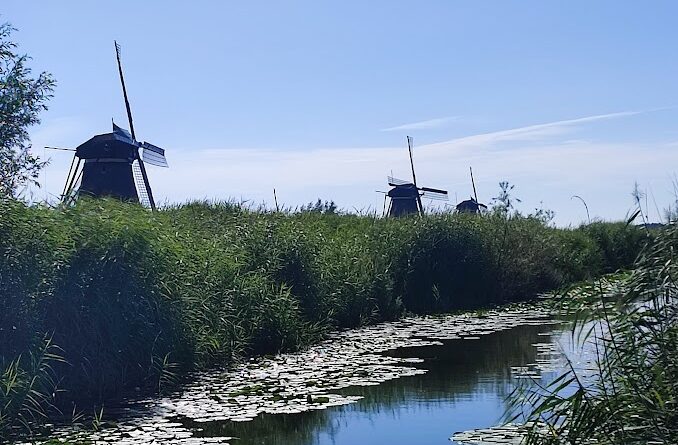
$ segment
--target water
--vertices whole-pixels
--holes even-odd
[[[374,386],[344,389],[341,393],[365,397],[356,403],[322,410],[291,414],[274,415],[264,414],[249,422],[214,422],[200,425],[188,422],[188,427],[202,427],[201,436],[221,436],[238,437],[231,443],[243,445],[276,445],[435,444],[450,444],[449,437],[455,432],[491,426],[501,423],[506,407],[505,399],[515,386],[517,380],[512,376],[511,367],[535,364],[537,351],[533,344],[546,342],[551,337],[538,335],[553,329],[547,326],[521,326],[512,329],[483,336],[476,340],[446,340],[443,345],[407,348],[388,354],[393,356],[424,358],[424,362],[415,366],[429,370],[426,374],[400,378]]]
[[[71,426],[56,426],[50,437],[83,440],[98,444],[142,445],[149,444],[184,444],[188,445],[235,444],[241,445],[448,444],[453,433],[501,424],[506,408],[506,398],[518,383],[530,382],[525,376],[548,377],[558,355],[553,343],[561,337],[550,320],[547,307],[522,305],[476,314],[465,314],[419,317],[336,333],[328,340],[300,353],[251,360],[232,369],[198,374],[179,392],[167,396],[127,402],[116,409],[108,409],[107,415],[116,425],[97,432],[75,429]]]

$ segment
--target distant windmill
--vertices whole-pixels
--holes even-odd
[[[472,167],[469,167],[470,171],[471,180],[473,188],[474,196],[467,200],[460,202],[456,207],[457,212],[462,213],[478,214],[483,210],[487,209],[486,205],[478,202],[477,193],[473,176]]]
[[[390,200],[390,204],[388,208],[388,216],[397,217],[412,214],[423,214],[424,211],[421,199],[422,197],[435,200],[448,200],[448,191],[426,187],[418,187],[416,177],[413,161],[413,155],[412,151],[413,145],[413,139],[409,135],[407,138],[409,154],[412,172],[412,182],[407,181],[395,178],[391,176],[388,177],[388,186],[394,187],[385,194]]]
[[[113,123],[113,132],[97,135],[76,148],[62,196],[62,203],[72,203],[80,194],[96,197],[111,196],[125,201],[138,202],[155,210],[155,203],[144,163],[162,167],[168,167],[163,149],[146,142],[137,142],[120,59],[120,46],[115,42],[116,55],[124,99],[131,133]]]

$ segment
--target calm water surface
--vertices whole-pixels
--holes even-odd
[[[553,330],[553,326],[521,326],[513,329],[482,336],[475,340],[445,340],[444,345],[401,349],[389,354],[401,357],[416,357],[426,359],[423,363],[416,365],[429,371],[425,374],[397,379],[374,386],[351,388],[340,391],[345,394],[365,396],[360,402],[323,410],[292,414],[276,415],[264,414],[249,422],[215,422],[195,424],[188,420],[178,420],[191,429],[200,429],[194,436],[225,436],[238,437],[230,443],[245,445],[282,445],[431,444],[451,444],[449,437],[455,432],[492,426],[501,423],[506,406],[505,399],[518,382],[511,375],[510,367],[535,363],[537,351],[533,344],[551,341],[550,336],[542,334]]]

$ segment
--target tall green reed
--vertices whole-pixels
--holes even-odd
[[[45,338],[41,344],[32,351],[18,356],[9,361],[4,360],[0,369],[0,438],[4,434],[15,431],[31,432],[32,428],[48,417],[50,410],[56,410],[54,400],[57,389],[57,377],[53,365],[64,361],[59,350],[49,338]]]
[[[678,444],[678,267],[677,262],[678,226],[672,224],[661,232],[656,239],[641,255],[633,272],[618,291],[608,293],[601,288],[594,288],[576,298],[568,296],[567,313],[574,316],[573,334],[595,352],[593,359],[583,367],[574,365],[548,385],[534,392],[519,391],[514,395],[513,408],[526,411],[526,421],[532,425],[525,444]]]
[[[529,298],[564,284],[593,277],[612,268],[628,267],[643,243],[634,226],[606,233],[606,223],[597,228],[611,245],[619,242],[618,254],[610,255],[590,229],[555,229],[532,217],[492,215],[484,217],[444,214],[393,220],[346,214],[307,212],[288,213],[252,211],[230,203],[191,203],[151,213],[137,206],[106,200],[83,200],[73,207],[55,210],[6,201],[0,204],[0,349],[4,366],[38,347],[45,333],[63,349],[64,363],[54,363],[54,371],[65,391],[57,393],[57,406],[70,408],[73,403],[99,403],[114,399],[131,390],[156,390],[175,381],[188,370],[227,365],[249,355],[299,349],[321,338],[329,330],[398,318],[405,312],[428,313],[492,305]]]

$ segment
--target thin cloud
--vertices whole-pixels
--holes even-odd
[[[458,116],[451,116],[445,117],[432,119],[411,123],[404,124],[392,127],[379,130],[385,132],[393,131],[414,130],[430,129],[434,128],[438,128],[460,119]]]
[[[614,119],[632,116],[647,112],[647,110],[642,111],[629,111],[603,114],[533,125],[511,129],[492,132],[468,136],[428,145],[428,147],[451,146],[469,146],[484,145],[501,142],[512,141],[538,141],[555,135],[559,135],[567,132],[570,128],[581,124],[604,120]]]

